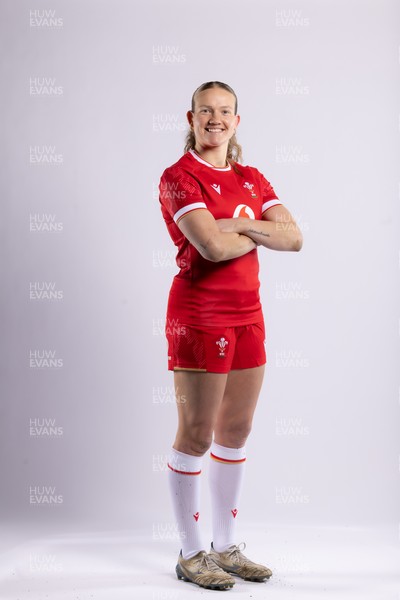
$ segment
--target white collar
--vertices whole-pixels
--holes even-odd
[[[216,167],[210,163],[201,158],[193,149],[188,150],[194,158],[199,162],[204,165],[208,166],[208,167],[218,171],[229,171],[233,168],[229,162],[227,167]]]

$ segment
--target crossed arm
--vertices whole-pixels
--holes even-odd
[[[270,249],[285,251],[299,251],[302,246],[302,234],[290,213],[283,205],[276,205],[264,213],[262,220],[258,220],[243,218],[232,218],[215,220],[211,212],[205,209],[200,209],[189,212],[178,221],[177,225],[185,236],[204,258],[213,262],[218,262],[242,256],[260,245],[264,246]]]
[[[267,248],[280,251],[299,251],[302,247],[302,234],[291,214],[283,205],[276,205],[267,210],[264,214],[262,220],[256,220],[244,218],[221,219],[216,221],[217,225],[221,232],[233,231],[249,237],[258,244]]]

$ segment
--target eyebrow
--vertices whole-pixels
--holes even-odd
[[[199,105],[199,108],[214,108],[210,105]],[[220,107],[221,108],[228,108],[233,109],[233,106],[225,105]]]

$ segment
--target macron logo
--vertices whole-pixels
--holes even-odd
[[[213,189],[219,194],[221,195],[221,192],[220,185],[216,184],[210,184]]]

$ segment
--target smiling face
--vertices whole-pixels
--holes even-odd
[[[214,87],[199,92],[195,95],[195,99],[194,111],[188,111],[187,116],[188,120],[193,129],[196,141],[196,150],[209,149],[226,146],[227,147],[230,139],[234,134],[240,120],[239,115],[235,115],[235,98],[233,94],[219,87]]]

